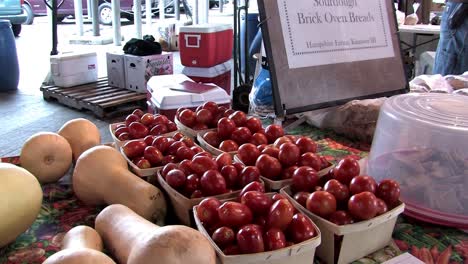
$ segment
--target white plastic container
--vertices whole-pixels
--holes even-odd
[[[97,63],[97,56],[96,52],[90,52],[86,53],[78,52],[72,52],[50,56],[51,72],[55,85],[61,87],[69,87],[94,82],[96,82],[98,78]]]
[[[464,96],[431,93],[433,94],[409,94],[396,96],[386,100],[381,109],[368,162],[368,174],[373,176],[378,181],[387,178],[396,179],[401,185],[401,199],[406,205],[406,214],[424,221],[467,229],[468,223],[468,97]]]
[[[114,86],[112,87],[126,88],[126,76],[124,60],[124,55],[123,51],[115,51],[111,52],[106,52],[107,69],[108,81],[109,85]]]
[[[163,52],[162,54],[158,54],[145,56],[138,56],[127,54],[124,55],[125,68],[126,72],[126,88],[130,90],[135,91],[139,93],[147,93],[147,83],[150,78],[154,76],[161,75],[168,75],[173,73],[173,54],[171,53]]]

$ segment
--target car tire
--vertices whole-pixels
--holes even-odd
[[[98,10],[98,19],[100,24],[107,25],[112,25],[112,9],[111,4],[107,3],[103,3],[99,5]]]
[[[15,37],[18,37],[21,31],[22,27],[22,25],[20,24],[13,24],[12,26],[12,30]]]
[[[27,20],[23,23],[29,25],[33,24],[34,18],[34,14],[29,4],[24,4],[23,3],[22,8],[25,14],[27,14]]]

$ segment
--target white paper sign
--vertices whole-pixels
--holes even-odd
[[[339,63],[369,60],[392,57],[394,54],[387,10],[385,0],[277,0],[280,13],[281,24],[290,68],[297,68]]]

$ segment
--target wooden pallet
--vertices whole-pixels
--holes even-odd
[[[64,105],[79,110],[88,110],[92,112],[98,117],[102,118],[109,117],[114,117],[119,114],[124,114],[138,107],[145,107],[146,103],[146,94],[137,93],[126,89],[113,87],[109,85],[107,77],[103,78],[99,78],[97,82],[70,87],[67,88],[55,86],[43,86],[39,89],[43,92],[44,99],[48,101],[55,100]]]

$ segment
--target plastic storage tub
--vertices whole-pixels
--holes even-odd
[[[87,52],[85,53],[73,52],[50,56],[51,70],[51,74],[56,86],[65,87],[69,87],[94,82],[96,82],[98,78],[97,63],[97,56],[96,52]]]
[[[213,83],[224,89],[230,96],[231,92],[231,62],[224,62],[226,63],[219,64],[213,67],[208,68],[188,67],[184,67],[182,73],[186,75],[190,78],[196,82],[207,83]]]
[[[381,109],[368,162],[368,174],[374,176],[377,182],[385,178],[392,178],[401,183],[401,200],[406,203],[406,214],[424,221],[468,229],[468,102],[468,97],[443,94],[407,94],[393,97],[386,100]]]
[[[188,26],[180,28],[179,41],[180,56],[182,65],[190,67],[212,67],[227,61],[232,58],[233,40],[233,31],[230,24],[200,24],[198,25]]]

